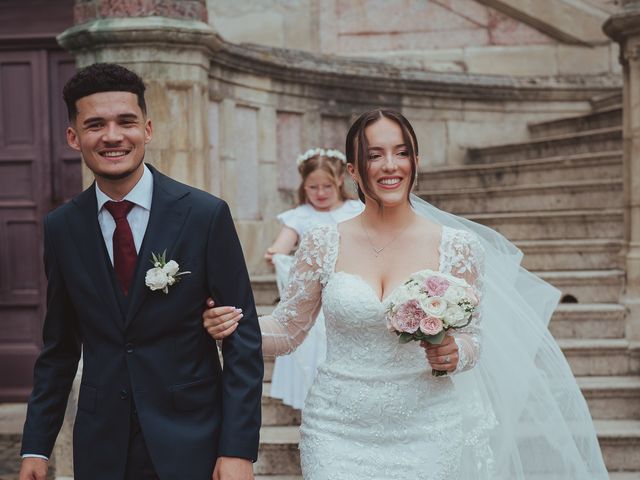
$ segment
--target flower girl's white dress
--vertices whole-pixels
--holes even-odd
[[[302,409],[309,390],[315,378],[318,365],[324,361],[326,353],[326,337],[324,320],[321,313],[303,343],[294,352],[276,359],[272,376],[270,397],[281,399],[284,403],[298,409]],[[338,208],[331,211],[318,211],[308,204],[304,204],[279,214],[277,218],[286,226],[294,230],[300,238],[312,228],[321,225],[333,225],[352,218],[362,212],[364,205],[358,200],[347,200]],[[276,254],[273,259],[276,270],[279,291],[281,296],[286,285],[293,257],[288,255]]]
[[[327,355],[310,390],[303,413],[300,446],[303,477],[308,480],[363,479],[396,480],[419,479],[438,480],[491,478],[492,455],[487,433],[496,421],[490,412],[480,412],[474,398],[459,400],[451,376],[433,378],[423,349],[415,342],[399,345],[397,336],[387,330],[385,319],[386,298],[381,301],[368,283],[356,275],[334,271],[339,248],[339,234],[336,225],[313,228],[302,240],[281,302],[270,317],[261,318],[264,355],[288,353],[302,342],[321,306],[324,313],[327,338]],[[443,227],[439,271],[464,278],[482,299],[482,249],[469,232]],[[478,332],[479,318],[475,318],[469,326],[454,333],[461,355],[458,371],[472,367],[479,355],[480,339]],[[477,421],[467,424],[465,419],[474,415]],[[472,470],[473,477],[464,476]]]

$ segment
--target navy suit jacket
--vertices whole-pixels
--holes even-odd
[[[46,316],[43,329],[44,347],[35,365],[34,384],[24,429],[22,452],[50,456],[64,416],[65,407],[82,350],[83,370],[74,430],[74,467],[76,480],[122,480],[125,471],[131,408],[135,405],[150,455],[161,479],[200,480],[210,479],[217,456],[232,456],[256,460],[258,451],[263,370],[260,332],[251,287],[242,252],[228,206],[223,200],[172,180],[151,167],[154,181],[151,211],[129,297],[125,300],[118,288],[98,223],[95,185],[45,217],[45,266],[48,282]],[[223,341],[224,369],[219,359],[215,342],[201,326],[205,297],[212,296],[218,305],[233,305],[243,309],[244,317],[235,333]],[[167,292],[151,291],[144,283],[152,254],[167,251],[166,259],[178,261],[181,271],[191,271]]]

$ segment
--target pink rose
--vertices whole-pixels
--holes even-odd
[[[413,299],[406,302],[400,305],[392,321],[400,332],[415,333],[419,328],[421,321],[426,315],[417,300]]]
[[[426,291],[429,296],[443,296],[450,284],[446,279],[438,276],[429,276],[425,281],[423,285]]]
[[[422,332],[426,335],[435,335],[439,333],[443,328],[443,323],[439,318],[431,316],[426,316],[421,319],[419,327]]]

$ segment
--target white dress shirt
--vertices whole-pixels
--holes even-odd
[[[127,217],[133,236],[136,252],[139,253],[140,249],[148,223],[152,201],[153,191],[153,175],[145,164],[143,175],[130,192],[122,199],[130,201],[135,204],[127,216]],[[116,227],[115,220],[104,206],[104,204],[112,199],[102,192],[96,183],[95,189],[96,193],[98,210],[98,220],[102,234],[112,264],[113,266],[113,241],[112,237]],[[48,460],[48,457],[36,454],[23,454],[23,458],[33,457]]]
[[[134,187],[123,199],[134,203],[134,207],[130,211],[127,216],[127,220],[130,226],[133,236],[136,252],[139,253],[146,229],[148,224],[153,193],[153,176],[150,170],[145,165],[143,175]],[[104,207],[105,202],[113,200],[100,190],[96,183],[96,191],[98,215],[98,220],[105,244],[111,261],[113,266],[113,240],[112,240],[116,225],[113,217]]]

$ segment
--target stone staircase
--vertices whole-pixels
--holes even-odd
[[[568,360],[590,408],[611,479],[620,480],[640,479],[640,349],[625,338],[625,308],[618,303],[623,286],[624,273],[619,255],[623,236],[622,191],[622,116],[620,96],[608,96],[594,100],[592,113],[529,125],[531,141],[469,150],[467,165],[433,168],[420,174],[418,194],[436,206],[494,228],[516,243],[525,253],[524,266],[562,290],[563,302],[553,315],[550,328]],[[272,362],[266,362],[263,406],[264,423],[260,458],[255,468],[260,479],[298,479],[300,474],[297,446],[300,413],[268,397]],[[254,292],[262,313],[268,313],[277,297],[273,276],[253,277]]]

